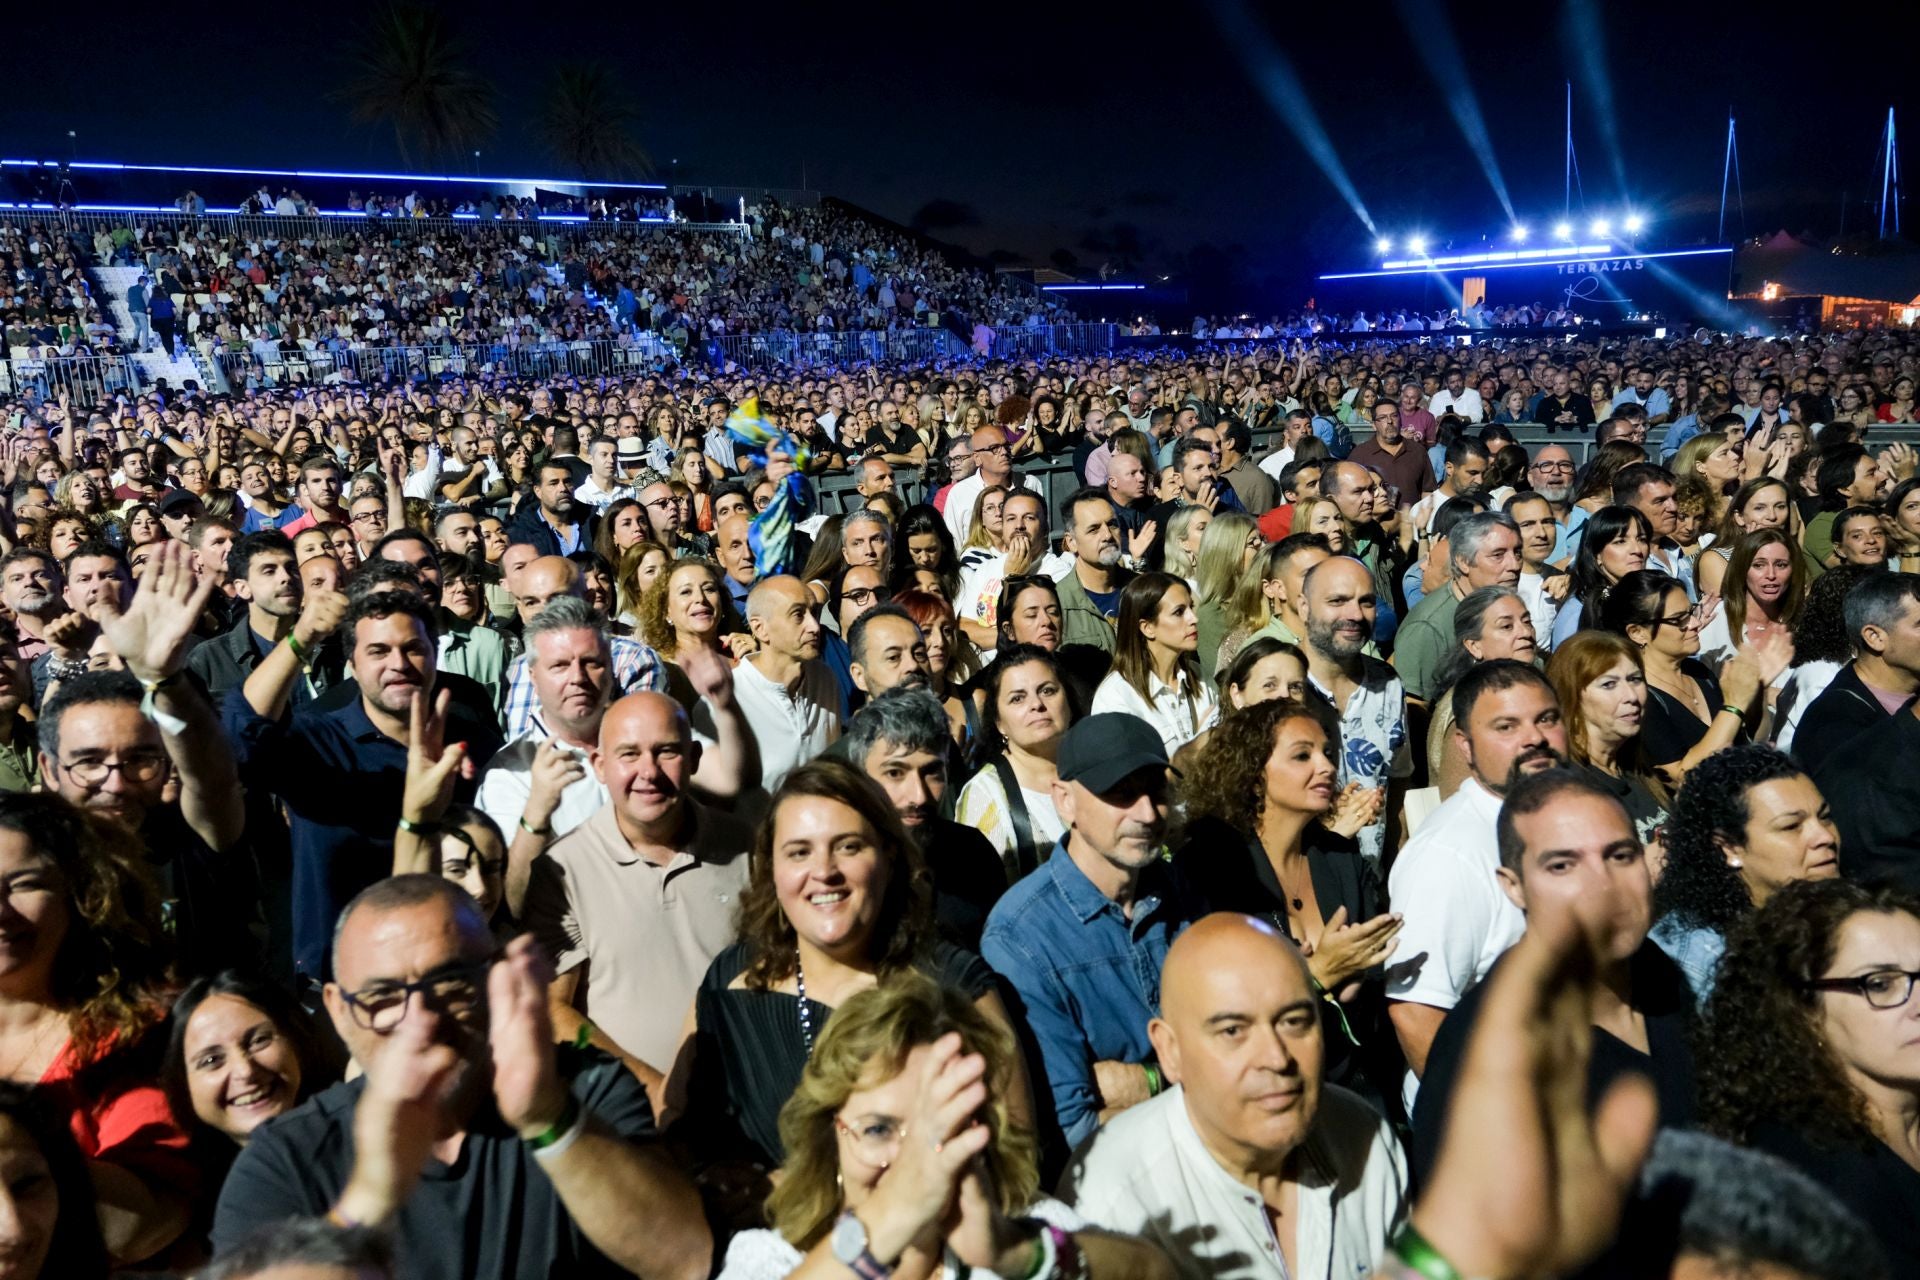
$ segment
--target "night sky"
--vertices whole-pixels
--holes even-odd
[[[1834,231],[1867,225],[1878,189],[1877,140],[1889,105],[1920,140],[1911,62],[1920,11],[1906,5],[1820,6],[1787,14],[1752,5],[1376,3],[1305,6],[1214,0],[1160,6],[977,2],[971,5],[594,5],[524,2],[453,7],[476,69],[495,82],[502,129],[481,157],[482,172],[526,177],[554,171],[525,123],[555,62],[600,57],[622,71],[646,117],[639,134],[663,177],[731,184],[811,186],[982,252],[1088,272],[1132,244],[1135,277],[1172,272],[1204,297],[1239,290],[1249,304],[1298,302],[1313,271],[1363,265],[1374,239],[1300,147],[1262,88],[1261,44],[1284,51],[1376,225],[1389,236],[1424,230],[1435,248],[1502,231],[1507,218],[1436,82],[1434,22],[1451,27],[1515,209],[1540,232],[1560,213],[1563,188],[1563,81],[1573,78],[1576,146],[1589,213],[1616,210],[1628,194],[1670,244],[1713,236],[1728,107],[1738,116],[1748,230]],[[63,156],[73,128],[80,159],[289,167],[400,167],[390,133],[352,126],[329,94],[346,77],[346,49],[368,9],[345,3],[251,6],[86,5],[84,24],[32,31],[59,13],[43,5],[14,19],[5,154]],[[1609,147],[1604,95],[1610,94],[1617,147]]]

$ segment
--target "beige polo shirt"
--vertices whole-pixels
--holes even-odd
[[[524,912],[526,924],[553,957],[561,974],[585,967],[575,1006],[620,1047],[663,1073],[670,1069],[687,1011],[712,958],[736,939],[738,903],[747,885],[752,829],[732,816],[687,800],[689,823],[680,852],[666,866],[656,866],[635,853],[617,825],[614,805],[605,805],[579,826],[558,840],[533,865]]]

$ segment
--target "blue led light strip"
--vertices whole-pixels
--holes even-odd
[[[1613,247],[1609,242],[1596,244],[1527,250],[1497,251],[1466,255],[1454,255],[1436,258],[1425,254],[1407,259],[1383,261],[1382,267],[1387,269],[1400,268],[1474,264],[1530,259],[1555,259],[1604,255],[1612,252]]]
[[[1532,258],[1524,261],[1502,262],[1481,262],[1456,266],[1424,266],[1412,268],[1324,274],[1316,278],[1325,281],[1436,274],[1445,275],[1468,270],[1496,270],[1566,264],[1573,261],[1634,261],[1733,253],[1731,246],[1702,249],[1640,253],[1611,254],[1603,257],[1581,258]]]
[[[508,178],[475,176],[316,171],[295,171],[194,166],[172,166],[76,161],[64,167],[81,170],[130,171],[213,174],[231,176],[379,180],[465,184],[541,185],[559,187],[581,187],[665,191],[666,184],[608,182],[550,178]],[[0,167],[60,167],[62,162],[15,159],[0,159]]]

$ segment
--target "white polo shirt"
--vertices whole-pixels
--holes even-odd
[[[1284,1277],[1289,1273],[1262,1198],[1221,1166],[1199,1138],[1184,1102],[1184,1090],[1177,1086],[1110,1119],[1078,1152],[1062,1184],[1062,1197],[1093,1226],[1143,1237],[1161,1246],[1180,1275],[1195,1280],[1242,1277]],[[1373,1274],[1389,1235],[1400,1219],[1408,1195],[1406,1161],[1386,1121],[1358,1096],[1338,1086],[1323,1084],[1314,1123],[1301,1151],[1294,1248],[1296,1276],[1360,1280]]]
[[[495,754],[483,770],[474,804],[497,824],[510,847],[513,843],[531,791],[531,771],[536,754],[549,736],[537,722]],[[561,748],[579,760],[585,773],[565,788],[550,820],[555,839],[572,831],[609,803],[609,792],[596,776],[586,751],[562,742]]]
[[[800,684],[796,692],[764,675],[749,657],[733,669],[734,697],[758,744],[762,787],[769,793],[776,789],[789,771],[822,753],[840,734],[838,687],[829,669],[818,658],[804,663]]]
[[[1449,1010],[1525,932],[1525,917],[1499,886],[1496,823],[1503,802],[1472,776],[1424,821],[1395,860],[1388,877],[1389,900],[1405,920],[1385,976],[1388,998]],[[1412,1112],[1419,1080],[1409,1069],[1402,1090],[1408,1112]]]
[[[1150,724],[1161,737],[1169,759],[1181,747],[1198,735],[1201,727],[1207,724],[1216,707],[1217,699],[1210,683],[1201,679],[1195,688],[1195,698],[1189,701],[1151,672],[1148,677],[1152,700],[1146,699],[1117,672],[1110,672],[1095,690],[1090,713],[1121,712],[1134,715]]]

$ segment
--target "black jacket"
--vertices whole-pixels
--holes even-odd
[[[1795,732],[1792,754],[1810,774],[1819,772],[1834,755],[1851,740],[1887,718],[1883,705],[1859,677],[1854,663],[1847,663],[1822,693],[1809,704]]]
[[[1910,706],[1856,735],[1843,751],[1832,752],[1812,776],[1832,811],[1840,837],[1840,867],[1843,877],[1860,884],[1889,880],[1909,890],[1920,891],[1920,773],[1914,766],[1920,758],[1920,720]]]
[[[536,547],[542,556],[560,556],[566,554],[552,528],[541,515],[538,502],[530,497],[525,500],[507,528],[510,542],[530,544]],[[593,525],[591,517],[583,514],[577,526],[580,532],[580,539],[576,550],[591,550]]]
[[[213,638],[196,646],[188,657],[187,666],[215,707],[220,707],[231,688],[244,683],[268,653],[251,630],[249,617],[243,612],[237,623]],[[305,681],[296,683],[293,698],[294,705],[302,705],[318,692],[339,682],[344,672],[343,649],[334,637],[329,637],[318,648],[309,673],[311,686]]]

